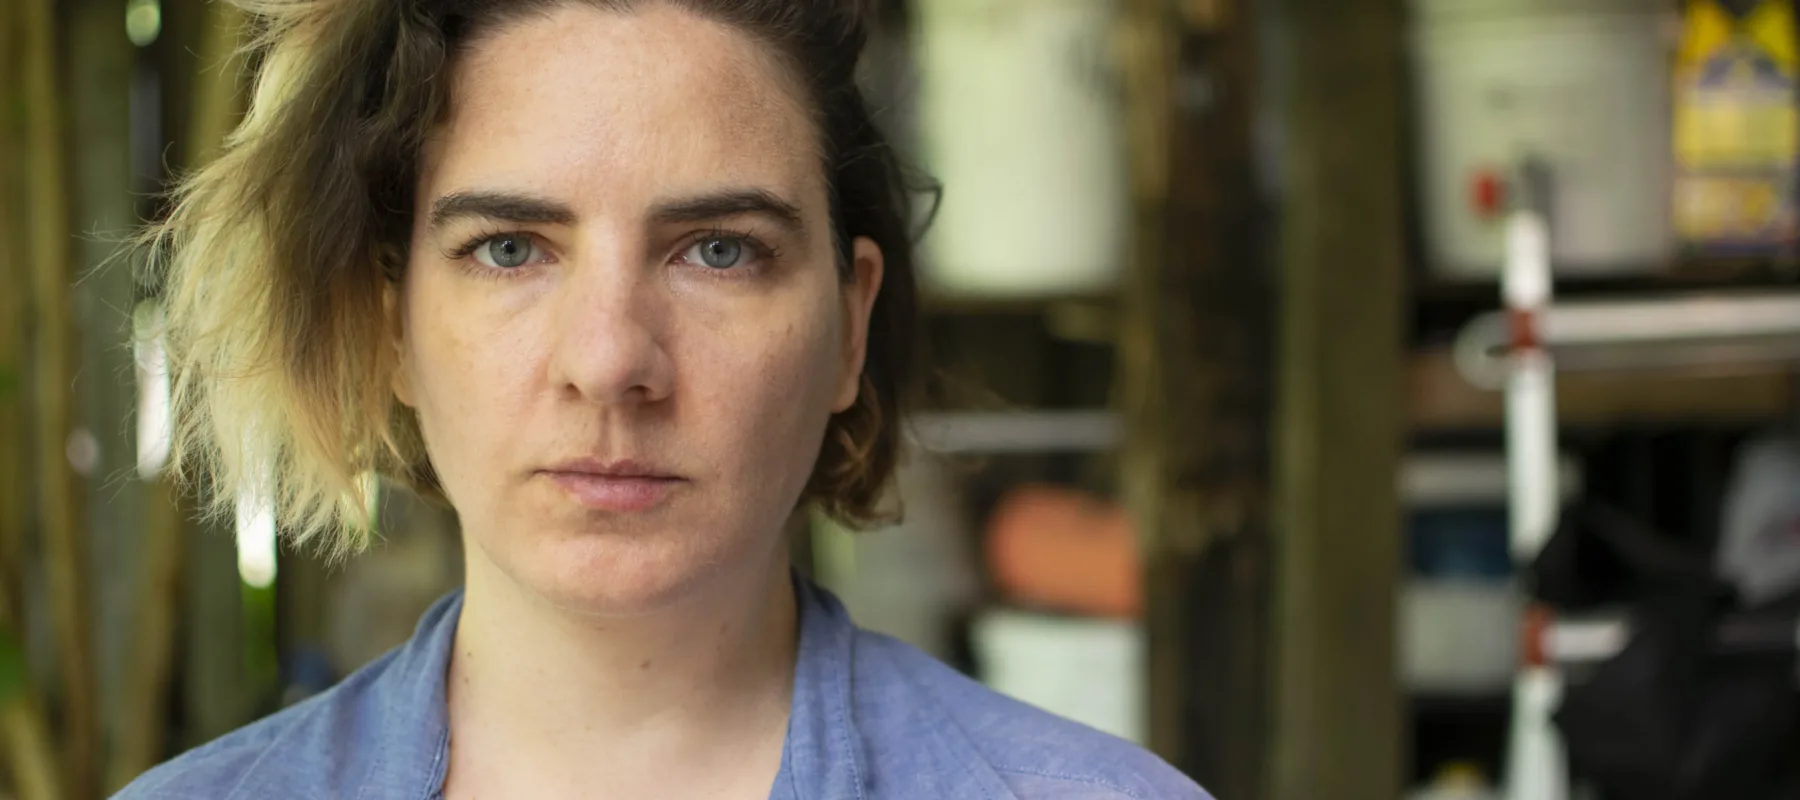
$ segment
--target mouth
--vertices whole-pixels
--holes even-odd
[[[646,512],[664,502],[671,493],[688,481],[668,471],[631,461],[605,462],[587,459],[563,463],[539,473],[547,478],[578,504],[591,510],[618,513]]]

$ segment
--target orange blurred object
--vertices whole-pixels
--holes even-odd
[[[989,523],[986,540],[988,567],[1006,599],[1023,605],[1086,615],[1136,619],[1142,614],[1141,578],[1136,536],[1126,511],[1103,499],[1070,489],[1029,485],[1015,490],[1001,500]]]

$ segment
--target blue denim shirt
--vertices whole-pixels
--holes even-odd
[[[893,800],[915,798],[1209,800],[1199,786],[1155,756],[1126,742],[997,694],[904,643],[856,628],[835,596],[798,579],[801,630],[790,724],[771,800]],[[444,679],[462,596],[455,592],[430,608],[409,641],[320,695],[165,763],[128,786],[118,797],[241,800],[340,798],[347,800],[434,800],[442,796],[449,742]]]

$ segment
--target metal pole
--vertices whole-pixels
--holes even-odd
[[[1511,553],[1518,564],[1532,560],[1555,529],[1560,504],[1555,397],[1555,366],[1540,337],[1542,312],[1549,306],[1552,294],[1548,222],[1544,212],[1546,177],[1541,169],[1528,162],[1520,171],[1516,189],[1519,201],[1508,217],[1502,294],[1509,314],[1512,361],[1506,389],[1506,444],[1508,464]],[[1561,743],[1550,719],[1562,691],[1560,675],[1531,648],[1525,648],[1526,657],[1515,680],[1513,731],[1508,753],[1506,791],[1513,800],[1565,800],[1569,789]]]

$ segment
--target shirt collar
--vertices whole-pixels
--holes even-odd
[[[771,797],[865,799],[867,769],[855,715],[853,675],[855,628],[843,607],[831,595],[797,574],[794,582],[800,617],[800,633],[788,734],[781,768]]]
[[[830,594],[796,572],[794,582],[799,620],[799,637],[789,729],[772,797],[865,799],[867,770],[854,714],[852,670],[855,628],[843,606]],[[441,790],[448,767],[447,668],[463,597],[460,589],[439,600],[422,617],[413,636],[374,686],[378,733],[361,784],[391,791],[404,782],[417,782],[420,798],[436,797]],[[394,796],[363,791],[359,798]]]
[[[370,790],[366,787],[394,787],[385,791],[398,792],[402,783],[418,787],[409,791],[412,798],[439,798],[447,772],[449,736],[446,689],[447,669],[463,598],[461,589],[442,597],[422,616],[413,636],[397,653],[396,658],[378,681],[373,694],[378,710],[375,723],[377,736],[368,774],[357,800],[403,795],[381,793],[383,789]]]

